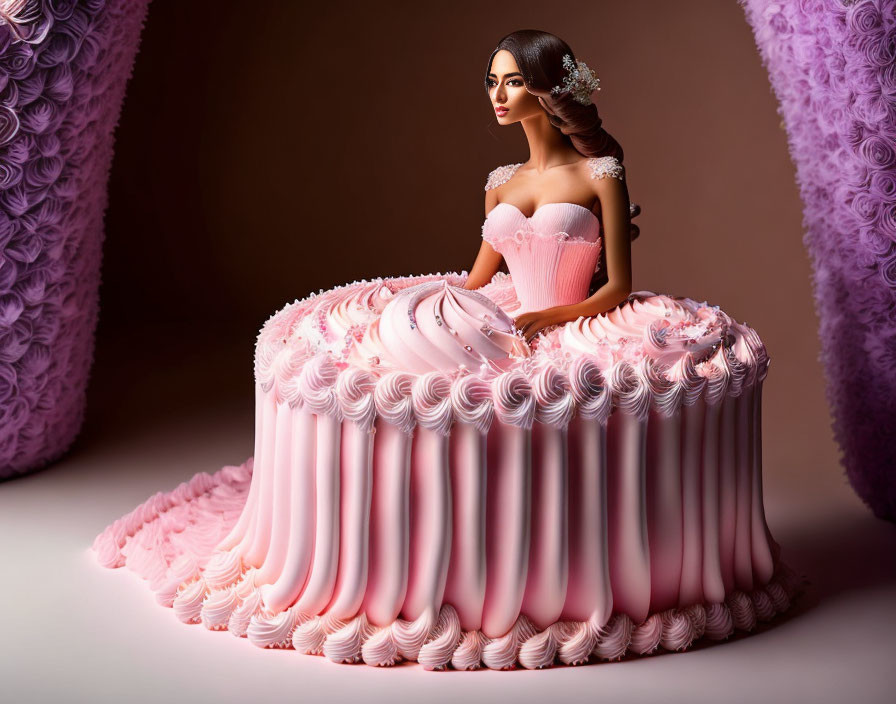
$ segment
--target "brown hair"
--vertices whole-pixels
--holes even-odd
[[[562,86],[567,71],[563,64],[563,57],[568,53],[575,62],[575,56],[568,44],[555,35],[540,30],[518,30],[502,38],[490,56],[487,64],[485,81],[487,87],[494,55],[501,50],[507,50],[514,56],[528,91],[537,96],[552,125],[561,131],[573,148],[586,157],[614,156],[621,164],[625,156],[621,145],[604,129],[595,104],[581,105],[567,91],[552,95],[551,87]]]

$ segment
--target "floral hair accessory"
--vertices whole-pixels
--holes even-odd
[[[563,86],[554,86],[551,90],[552,95],[569,92],[574,100],[584,105],[591,104],[590,94],[595,90],[600,90],[600,81],[593,70],[581,61],[573,62],[571,55],[565,54],[562,60],[563,66],[568,70],[568,75],[563,78]]]

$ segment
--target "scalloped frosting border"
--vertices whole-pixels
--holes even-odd
[[[749,632],[789,609],[802,588],[796,573],[779,561],[770,582],[752,591],[732,590],[723,602],[695,604],[651,613],[638,625],[625,613],[614,613],[605,625],[593,618],[585,621],[559,620],[539,630],[525,614],[520,614],[511,629],[501,637],[491,639],[480,631],[462,631],[457,612],[451,604],[443,603],[437,614],[429,609],[414,621],[399,618],[384,627],[371,624],[364,613],[343,621],[328,614],[313,615],[300,613],[293,606],[277,614],[266,614],[262,609],[258,589],[253,585],[254,567],[242,573],[239,581],[225,588],[212,589],[204,576],[194,575],[179,587],[171,604],[178,619],[186,623],[201,623],[210,630],[227,630],[261,648],[291,648],[305,654],[321,655],[337,663],[363,663],[373,666],[391,666],[405,660],[419,662],[426,670],[515,669],[540,669],[559,664],[575,665],[651,654],[660,651],[684,651],[699,641],[724,641],[737,631]]]

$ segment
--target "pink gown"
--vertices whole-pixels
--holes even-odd
[[[590,210],[572,203],[543,204],[530,216],[503,202],[487,215],[482,235],[504,257],[509,270],[476,292],[463,290],[464,275],[446,274],[355,282],[289,304],[265,322],[256,343],[256,453],[244,464],[198,475],[168,494],[158,494],[107,528],[93,543],[103,565],[127,565],[148,579],[158,598],[184,621],[227,630],[261,647],[289,647],[335,660],[382,665],[414,659],[428,669],[534,667],[683,649],[702,637],[722,639],[787,609],[796,588],[765,523],[761,475],[761,389],[770,359],[756,332],[704,302],[639,290],[608,313],[555,326],[530,347],[513,328],[512,315],[582,301],[601,258],[602,224]],[[588,160],[593,178],[623,178],[624,171],[612,156]],[[489,175],[487,190],[511,179],[519,164],[498,168]]]

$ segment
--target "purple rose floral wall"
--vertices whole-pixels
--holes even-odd
[[[0,0],[0,479],[42,467],[62,455],[77,436],[84,417],[87,380],[93,357],[108,176],[113,152],[113,137],[147,9],[148,0]]]
[[[814,268],[813,290],[821,326],[819,332],[835,438],[841,448],[847,475],[856,492],[880,518],[896,519],[896,261],[896,0],[745,0],[745,9],[780,105],[804,207],[805,242]]]

